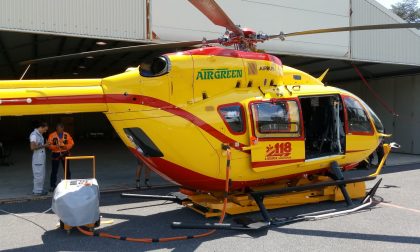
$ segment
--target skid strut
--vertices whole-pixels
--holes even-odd
[[[155,195],[137,194],[125,193],[121,193],[121,197],[124,198],[130,198],[145,199],[160,200],[171,201],[180,204],[185,200],[189,198],[186,195],[179,192],[174,192],[169,195],[164,196],[162,195]]]
[[[346,188],[347,183],[348,184],[373,180],[377,177],[372,176],[364,177],[358,177],[345,179],[337,163],[334,161],[331,165],[331,172],[330,176],[335,180],[311,184],[277,189],[256,191],[250,192],[250,194],[256,203],[262,216],[262,221],[245,221],[245,223],[237,224],[226,224],[210,223],[198,224],[178,222],[172,222],[172,228],[191,229],[213,229],[236,230],[257,230],[267,228],[271,226],[280,226],[296,222],[326,218],[353,213],[370,206],[374,203],[372,199],[382,180],[381,178],[366,195],[364,199],[359,204],[355,204],[351,198]],[[283,218],[271,218],[264,203],[264,197],[271,195],[281,195],[328,187],[329,186],[337,186],[342,193],[348,207],[341,209],[332,209],[324,211],[311,213]]]

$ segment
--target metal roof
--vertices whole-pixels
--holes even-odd
[[[7,31],[15,31],[45,34],[55,34],[79,37],[85,37],[124,40],[141,40],[145,38],[146,23],[145,18],[146,18],[145,1],[137,0],[124,0],[122,1],[110,0],[5,0],[0,1],[0,30]]]
[[[388,63],[411,65],[416,65],[420,66],[420,30],[414,29],[403,29],[399,30],[387,30],[369,31],[351,32],[350,38],[351,44],[351,59],[364,61]],[[352,0],[352,8],[351,23],[353,26],[362,25],[388,23],[402,23],[406,22],[374,0]]]
[[[25,69],[17,63],[29,59],[77,52],[145,43],[145,1],[133,0],[118,1],[114,0],[25,0],[5,0],[0,2],[0,79],[17,79]],[[332,69],[326,78],[327,82],[358,79],[350,63],[354,61],[368,78],[416,73],[420,72],[420,58],[420,31],[412,30],[340,33],[334,34],[314,35],[293,39],[285,42],[275,41],[262,44],[268,51],[280,56],[285,64],[306,71],[318,76],[327,68]],[[277,33],[282,29],[287,32],[316,28],[338,26],[403,22],[399,18],[373,0],[308,0],[294,1],[218,0],[218,2],[234,20],[269,33]],[[152,17],[153,29],[162,39],[171,40],[200,39],[202,35],[209,38],[217,37],[223,32],[223,28],[215,26],[185,0],[152,0]],[[54,78],[101,77],[123,72],[128,66],[136,66],[146,57],[160,52],[145,52],[103,56],[92,59],[85,59],[46,63],[31,68],[26,78]],[[108,42],[105,46],[96,45],[98,41]]]

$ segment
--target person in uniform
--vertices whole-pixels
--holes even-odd
[[[65,162],[65,157],[70,156],[70,150],[74,147],[74,142],[70,134],[64,131],[64,125],[60,122],[56,127],[56,131],[49,135],[48,142],[50,143],[49,148],[52,152],[52,168],[50,178],[50,192],[54,191],[56,186],[58,169],[61,162],[64,170]],[[71,175],[69,163],[67,165],[67,171],[66,178],[69,179],[71,178]]]
[[[44,189],[45,172],[46,152],[45,148],[49,146],[48,142],[45,143],[43,135],[47,132],[48,126],[46,122],[38,122],[34,131],[30,135],[29,140],[30,138],[30,148],[33,152],[32,160],[33,182],[33,195],[45,195],[48,193]]]

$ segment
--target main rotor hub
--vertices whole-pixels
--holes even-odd
[[[269,36],[266,34],[261,32],[257,33],[253,30],[249,28],[240,28],[242,32],[242,34],[240,34],[226,30],[225,34],[221,37],[220,37],[218,42],[222,45],[225,46],[234,46],[237,50],[250,51],[256,51],[256,45],[257,43],[261,43],[269,39]]]

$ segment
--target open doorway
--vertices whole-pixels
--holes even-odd
[[[136,159],[117,136],[113,128],[103,113],[82,113],[78,114],[66,114],[35,116],[0,117],[0,142],[5,154],[0,155],[0,202],[5,199],[13,198],[32,197],[33,176],[32,171],[32,153],[29,147],[29,134],[34,130],[33,121],[47,121],[50,130],[44,136],[45,140],[50,132],[55,131],[55,127],[58,122],[64,123],[65,129],[72,137],[75,143],[74,147],[71,151],[71,155],[75,156],[86,155],[94,155],[96,159],[97,170],[96,175],[102,191],[117,188],[135,188]],[[73,161],[71,165],[72,178],[90,178],[92,174],[92,162],[89,160]],[[46,166],[46,175],[43,188],[47,191],[50,187],[50,177],[52,165],[52,158],[51,151],[47,149]],[[163,184],[156,174],[152,174],[151,182],[154,186],[158,183]],[[57,178],[59,182],[64,176],[63,167],[59,166]]]
[[[312,96],[300,97],[300,101],[303,115],[305,138],[305,147],[306,159],[312,159],[327,156],[343,154],[345,151],[344,115],[342,101],[339,95],[326,95],[324,96]]]

